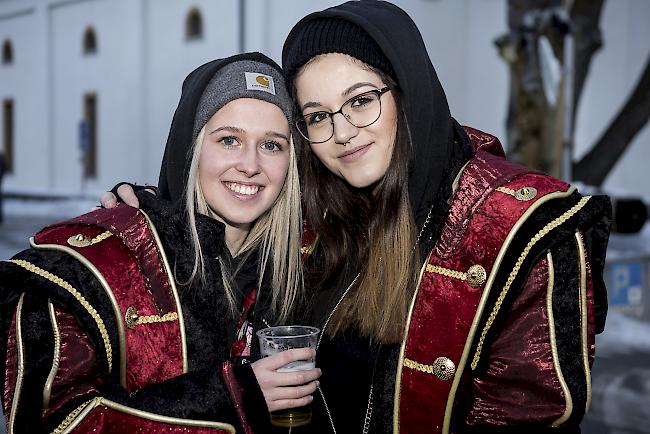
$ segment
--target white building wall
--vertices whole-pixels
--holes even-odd
[[[14,192],[85,193],[94,195],[120,180],[156,183],[161,157],[183,78],[198,65],[240,50],[240,0],[1,0],[0,5],[0,43],[8,36],[14,45],[14,65],[0,68],[0,99],[10,95],[15,100],[15,174],[5,177],[4,190]],[[507,31],[507,0],[394,0],[412,16],[422,32],[432,61],[446,90],[452,113],[461,123],[497,134],[503,140],[508,96],[508,70],[492,43],[495,38]],[[606,46],[595,56],[578,112],[576,135],[576,154],[579,158],[604,130],[634,86],[650,50],[650,3],[646,0],[610,0],[605,3],[601,25]],[[282,44],[292,25],[309,12],[337,4],[338,0],[244,0],[244,49],[262,51],[280,63]],[[608,188],[650,195],[650,181],[641,167],[650,155],[650,130],[645,127],[607,181]],[[95,90],[98,98],[98,177],[82,184],[78,130],[83,108],[83,93]],[[185,19],[192,6],[198,8],[203,17],[204,38],[190,41],[185,40]],[[98,40],[98,54],[86,58],[81,53],[82,33],[89,24],[95,28]]]
[[[146,29],[144,35],[146,49],[143,54],[142,77],[144,91],[143,98],[145,102],[144,124],[146,149],[141,172],[131,175],[130,179],[157,184],[160,165],[173,114],[181,93],[181,84],[187,74],[200,65],[211,60],[229,56],[239,51],[239,6],[237,1],[188,0],[145,0]],[[186,16],[193,7],[197,8],[203,17],[204,35],[202,39],[186,41],[185,36],[185,24]]]
[[[130,121],[138,117],[137,104],[132,103],[131,92],[138,87],[138,75],[135,50],[139,47],[130,44],[130,40],[137,40],[138,24],[130,20],[132,7],[128,1],[84,1],[50,5],[48,9],[51,31],[48,49],[52,52],[53,114],[53,163],[55,168],[52,189],[61,192],[71,192],[104,188],[117,176],[123,179],[140,170],[137,155],[132,159],[133,144],[137,126]],[[95,93],[97,100],[97,176],[83,183],[80,141],[80,123],[83,118],[83,104],[84,94]],[[83,55],[82,42],[86,28],[93,28],[97,37],[97,54]],[[116,157],[122,160],[117,164]]]
[[[28,2],[6,2],[11,8],[7,10],[0,8],[0,45],[8,38],[13,48],[13,63],[9,65],[0,65],[0,102],[10,97],[14,105],[14,167],[13,174],[7,175],[5,185],[20,185],[29,190],[41,190],[48,185],[48,176],[51,166],[43,156],[47,154],[48,140],[48,114],[45,108],[48,96],[48,90],[46,84],[46,52],[42,44],[45,39],[45,14]],[[4,125],[0,121],[0,138],[4,133]],[[30,151],[24,152],[24,147]]]

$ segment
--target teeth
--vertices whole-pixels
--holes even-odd
[[[230,190],[239,194],[248,195],[252,195],[256,194],[259,190],[259,186],[253,185],[244,185],[236,183],[224,183]]]

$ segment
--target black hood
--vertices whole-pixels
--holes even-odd
[[[197,107],[204,90],[218,70],[231,63],[243,60],[251,60],[267,64],[280,71],[280,67],[272,60],[263,54],[255,52],[241,54],[222,59],[218,59],[207,63],[199,67],[190,73],[183,82],[180,100],[173,117],[162,162],[159,178],[159,193],[161,197],[176,203],[183,197],[191,161],[192,142],[194,123]]]
[[[402,9],[388,2],[374,1],[351,1],[307,16],[296,24],[285,41],[283,52],[283,64],[285,68],[292,63],[289,57],[293,45],[301,43],[296,39],[309,21],[327,18],[337,18],[349,21],[364,29],[377,43],[392,65],[394,76],[401,94],[400,99],[408,124],[413,150],[410,156],[409,173],[409,193],[412,207],[418,226],[422,225],[433,202],[446,202],[451,188],[444,188],[446,194],[439,194],[443,183],[451,186],[450,169],[458,167],[471,156],[467,136],[451,116],[445,94],[428,54],[420,33],[414,22]]]

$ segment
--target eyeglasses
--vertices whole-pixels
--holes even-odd
[[[355,96],[349,99],[336,112],[319,111],[300,116],[296,121],[296,126],[301,136],[311,143],[323,143],[329,140],[334,134],[334,115],[339,113],[352,125],[358,128],[363,128],[372,124],[378,120],[381,114],[381,96],[390,90],[389,86],[384,88],[371,90]]]

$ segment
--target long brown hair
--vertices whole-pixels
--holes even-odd
[[[339,305],[325,331],[331,335],[352,327],[356,327],[362,336],[372,337],[377,343],[394,343],[402,340],[407,315],[417,279],[418,252],[414,248],[416,240],[416,231],[408,194],[408,165],[410,142],[406,119],[400,104],[399,92],[394,81],[382,72],[363,64],[377,74],[391,89],[398,111],[396,137],[390,164],[383,178],[375,185],[365,188],[355,188],[330,172],[311,150],[308,144],[304,145],[300,168],[303,193],[303,212],[317,236],[313,257],[309,262],[307,281],[309,286],[324,288],[337,284],[339,277],[350,263],[358,264],[359,279]]]

